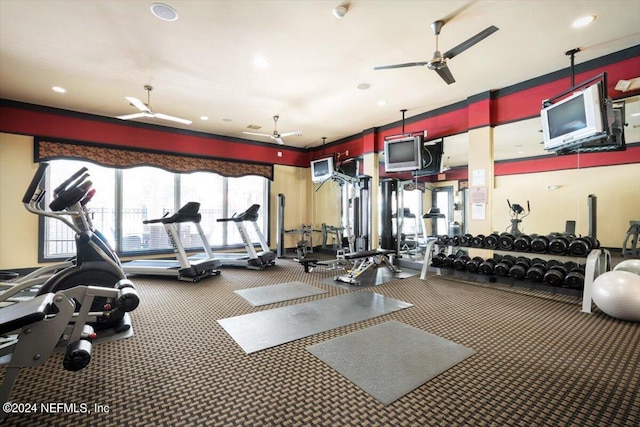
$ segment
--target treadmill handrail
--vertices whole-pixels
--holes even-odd
[[[201,220],[201,214],[197,211],[199,211],[200,204],[197,202],[189,202],[177,211],[177,212],[170,216],[166,216],[162,218],[153,219],[147,220],[143,220],[143,224],[161,223],[164,224],[181,223],[188,222],[199,223]]]
[[[258,212],[260,208],[260,204],[254,204],[245,211],[237,215],[235,214],[229,218],[219,218],[215,221],[220,222],[227,222],[231,221],[236,222],[242,222],[249,221],[253,222],[257,221],[258,217]]]

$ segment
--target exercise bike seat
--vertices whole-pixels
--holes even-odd
[[[169,224],[173,223],[177,223],[190,222],[197,223],[201,221],[201,214],[199,213],[200,203],[196,202],[189,202],[172,215],[157,219],[145,220],[142,224],[158,223]]]
[[[0,318],[3,320],[0,324],[0,335],[4,335],[16,330],[37,322],[44,320],[45,316],[49,313],[52,302],[55,295],[54,293],[47,293],[28,300],[7,306],[0,310]]]

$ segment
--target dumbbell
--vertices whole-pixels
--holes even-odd
[[[509,270],[509,275],[517,279],[525,279],[527,270],[531,267],[530,260],[525,257],[517,257],[515,263]]]
[[[459,246],[459,244],[460,236],[451,236],[449,240],[449,244],[453,246]]]
[[[491,258],[487,259],[479,265],[479,267],[478,271],[482,274],[488,275],[493,274],[495,266],[497,265],[497,263],[495,259]]]
[[[585,236],[573,239],[569,244],[568,248],[568,252],[572,255],[579,256],[584,256],[588,255],[591,250],[599,247],[599,242],[594,238],[590,236]]]
[[[495,274],[502,276],[508,276],[510,269],[516,262],[516,258],[511,255],[504,255],[499,261],[496,265],[494,269]]]
[[[546,236],[535,236],[531,241],[530,247],[532,252],[540,253],[544,253],[547,252],[549,244],[549,238]]]
[[[460,236],[459,241],[459,245],[462,246],[467,247],[471,246],[471,241],[473,237],[471,234],[466,234],[462,236]]]
[[[584,265],[580,265],[571,269],[565,278],[564,282],[567,287],[573,289],[584,289],[585,273],[585,269]]]
[[[526,275],[527,279],[536,282],[541,282],[544,280],[544,276],[547,271],[547,267],[545,261],[539,258],[535,258],[531,260],[531,267],[527,270]]]
[[[532,238],[530,236],[526,235],[521,235],[514,239],[513,245],[513,249],[516,251],[525,252],[530,251],[531,247]]]
[[[471,246],[475,248],[481,248],[484,246],[484,242],[485,236],[482,234],[480,234],[472,238],[471,242]]]
[[[455,258],[453,262],[453,268],[457,270],[465,270],[467,262],[471,259],[467,256],[466,255],[462,255]]]
[[[499,237],[498,244],[498,248],[502,250],[506,250],[508,251],[513,249],[513,246],[515,238],[514,236],[508,233],[502,233]]]
[[[498,244],[499,236],[497,233],[492,233],[484,238],[483,246],[490,249],[494,249],[498,248]]]
[[[544,276],[544,282],[551,286],[561,286],[569,270],[560,261],[554,260],[548,260],[547,265],[548,269]]]
[[[566,254],[569,246],[569,239],[564,236],[553,236],[550,241],[548,247],[549,252],[556,254]]]
[[[478,272],[480,264],[484,262],[484,259],[478,256],[477,256],[466,262],[466,270],[473,273]]]
[[[451,254],[444,258],[443,257],[442,266],[442,267],[447,268],[453,268],[453,263],[456,258],[457,257],[453,254]]]
[[[448,245],[450,239],[448,235],[439,235],[437,238],[436,243],[440,245]]]
[[[446,255],[443,253],[439,253],[432,257],[432,263],[431,261],[432,266],[438,268],[442,267],[444,258],[446,258]]]

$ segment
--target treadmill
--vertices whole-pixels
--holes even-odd
[[[196,202],[189,202],[172,215],[157,219],[145,220],[143,224],[161,223],[168,235],[176,257],[175,260],[150,259],[142,260],[135,260],[122,263],[123,270],[129,275],[150,275],[173,276],[182,281],[198,282],[203,277],[219,275],[221,262],[217,259],[213,253],[200,223],[202,215],[199,213],[200,203]],[[180,240],[176,224],[186,222],[194,223],[201,240],[205,252],[202,256],[188,257]]]
[[[216,259],[220,260],[222,266],[230,266],[243,267],[256,270],[264,270],[267,266],[275,265],[276,253],[270,250],[262,232],[259,227],[257,222],[260,205],[254,204],[245,211],[229,218],[220,218],[215,221],[220,222],[234,222],[238,230],[243,241],[246,253],[215,253]],[[245,223],[247,222],[252,223],[256,231],[262,251],[257,252],[249,238]]]

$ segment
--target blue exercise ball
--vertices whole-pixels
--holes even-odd
[[[640,321],[640,275],[622,270],[614,270],[604,273],[597,277],[593,283],[592,296],[593,300],[600,310],[612,317],[623,320],[632,321]]]
[[[616,265],[613,270],[616,271],[626,271],[634,273],[640,275],[640,259],[628,259],[630,260],[625,260]]]

